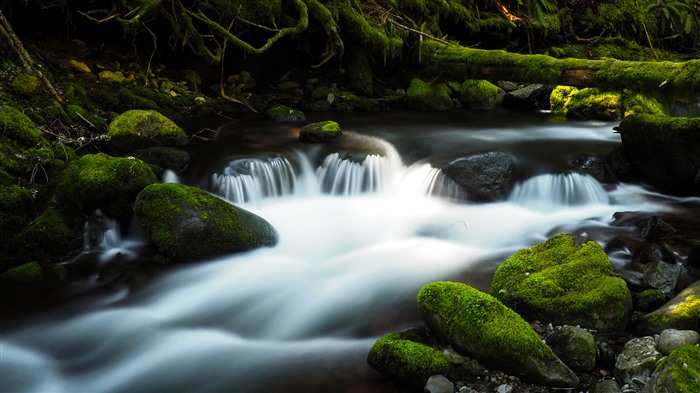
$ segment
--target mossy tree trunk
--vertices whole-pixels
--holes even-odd
[[[539,83],[551,85],[568,85],[580,87],[598,87],[604,89],[618,90],[629,89],[641,92],[665,100],[678,100],[695,103],[700,95],[700,60],[693,60],[682,62],[672,62],[668,61],[652,62],[621,61],[613,59],[559,59],[544,55],[525,55],[496,50],[483,50],[426,41],[421,44],[423,64],[428,72],[459,80],[469,79],[507,80],[516,82]]]

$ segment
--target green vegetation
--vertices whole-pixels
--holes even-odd
[[[408,385],[412,385],[422,388],[431,375],[446,375],[451,366],[444,354],[439,350],[425,344],[405,339],[401,333],[390,333],[377,340],[370,350],[367,361],[373,367],[392,379]]]
[[[163,254],[174,261],[188,261],[223,254],[249,250],[260,247],[274,245],[277,241],[277,234],[273,227],[263,219],[231,204],[198,188],[179,184],[167,184],[157,183],[147,187],[139,194],[135,204],[134,210],[154,246]]]
[[[171,120],[154,110],[129,110],[116,117],[110,124],[108,128],[107,134],[110,138],[110,146],[120,152],[131,152],[138,149],[165,146],[185,146],[188,142],[188,138],[184,131]]]
[[[561,324],[579,325],[604,331],[624,329],[631,312],[631,296],[624,281],[614,276],[611,264],[602,247],[595,242],[588,241],[580,245],[575,244],[575,237],[563,233],[529,249],[520,250],[499,266],[494,275],[491,290],[491,294],[511,307],[526,318]]]
[[[700,375],[700,347],[692,345],[681,345],[660,361],[652,375],[652,379],[656,386],[662,386],[674,392],[695,392],[700,391],[700,380],[697,375]]]
[[[666,294],[662,291],[658,289],[647,289],[639,294],[637,297],[637,304],[639,309],[644,310],[652,310],[657,308],[661,306],[666,300]]]

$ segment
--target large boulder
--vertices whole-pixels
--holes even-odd
[[[107,134],[110,138],[109,142],[109,146],[118,153],[122,154],[129,153],[135,150],[155,147],[168,146],[172,147],[183,146],[188,143],[188,138],[185,132],[171,120],[155,110],[129,110],[116,117],[108,126]]]
[[[554,387],[575,387],[578,383],[578,379],[574,373],[562,363],[525,320],[495,298],[465,284],[454,282],[436,282],[425,285],[418,294],[418,307],[428,328],[432,333],[441,337],[459,352],[476,359],[490,367],[495,368],[537,384]]]
[[[514,159],[506,153],[498,151],[492,151],[456,159],[445,165],[442,169],[443,173],[462,187],[467,196],[467,199],[478,202],[493,202],[507,199],[516,181],[517,169]]]
[[[655,369],[649,381],[640,393],[671,393],[700,392],[700,351],[700,347],[692,345],[683,345],[677,348],[661,361]]]
[[[54,196],[56,200],[61,206],[74,208],[86,215],[90,215],[94,210],[99,209],[104,213],[112,217],[122,220],[129,220],[133,214],[133,204],[137,196],[145,187],[158,181],[150,167],[140,159],[121,157],[113,157],[103,153],[85,155],[73,162],[65,169],[57,186]]]
[[[576,325],[605,332],[623,330],[626,326],[632,311],[632,300],[631,295],[623,279],[615,277],[611,263],[602,247],[594,241],[587,241],[584,237],[561,234],[542,243],[519,251],[498,267],[494,275],[490,293],[528,320],[539,320],[561,325]]]
[[[429,378],[434,375],[442,375],[448,373],[451,366],[447,358],[442,351],[422,342],[425,338],[415,329],[410,329],[402,332],[388,334],[377,340],[370,350],[367,360],[368,364],[399,384],[421,388],[425,385]]]
[[[636,321],[635,329],[640,333],[646,334],[659,333],[665,329],[700,330],[700,282],[699,280],[686,288],[668,302],[656,310],[643,316]]]
[[[152,243],[163,254],[173,261],[189,261],[224,254],[251,250],[259,247],[276,245],[277,234],[274,228],[261,217],[231,204],[198,188],[179,184],[170,183],[166,184],[158,183],[148,187],[139,194],[135,204],[135,212]]]
[[[618,128],[624,148],[637,174],[644,180],[658,187],[681,191],[687,191],[700,188],[698,173],[700,168],[700,118],[677,118],[644,114],[625,117]]]

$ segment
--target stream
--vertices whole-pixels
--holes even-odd
[[[563,120],[544,113],[514,113],[497,110],[488,112],[408,113],[350,113],[329,115],[340,123],[347,139],[385,152],[383,156],[349,157],[346,147],[310,145],[296,141],[300,126],[244,118],[205,126],[219,133],[215,141],[191,146],[192,165],[180,176],[169,173],[166,180],[202,187],[267,219],[279,232],[279,243],[274,247],[173,267],[138,288],[119,286],[38,314],[0,322],[0,392],[38,393],[149,392],[392,392],[393,386],[365,363],[368,350],[380,335],[422,324],[414,299],[422,285],[437,280],[459,280],[487,292],[495,268],[510,255],[561,232],[584,233],[604,246],[619,236],[636,237],[637,227],[614,222],[615,212],[683,214],[700,206],[698,199],[667,196],[639,184],[602,185],[590,176],[576,173],[568,163],[573,155],[584,153],[603,156],[621,144],[613,123]],[[465,196],[435,168],[455,158],[496,149],[514,156],[520,179],[506,202],[471,204],[459,198]],[[107,218],[104,241],[92,247],[103,253],[103,264],[117,256],[137,259],[144,240],[138,229],[122,230]],[[632,256],[623,246],[610,255],[616,270],[625,272]],[[316,113],[308,121],[328,119]]]

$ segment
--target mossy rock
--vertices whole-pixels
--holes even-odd
[[[9,269],[0,276],[0,280],[7,282],[18,284],[31,284],[43,282],[42,268],[38,262],[28,262]]]
[[[663,305],[666,301],[666,294],[662,291],[658,289],[647,289],[637,295],[637,307],[641,310],[652,310],[657,308]]]
[[[652,312],[647,314],[635,321],[635,330],[642,334],[650,334],[659,333],[666,329],[691,330],[700,331],[700,282],[699,280],[686,288],[673,298],[658,309]]]
[[[32,191],[18,185],[14,184],[6,186],[0,186],[0,231],[5,239],[7,239],[17,234],[30,221],[34,198],[33,199]],[[0,251],[4,248],[0,246]]]
[[[550,94],[550,106],[552,113],[566,115],[567,110],[572,98],[572,96],[578,92],[578,88],[571,86],[560,86],[555,87]]]
[[[44,139],[37,127],[31,119],[16,109],[6,105],[0,106],[0,128],[2,131],[0,138],[6,138],[15,141],[25,148],[33,147]]]
[[[12,87],[16,92],[25,96],[30,97],[40,93],[42,85],[41,79],[35,76],[27,74],[21,73],[16,76],[12,81]]]
[[[619,125],[618,130],[621,136],[622,144],[637,174],[645,181],[655,186],[674,191],[686,192],[700,189],[700,178],[698,174],[700,170],[700,118],[678,118],[645,114],[639,114],[624,118]]]
[[[109,146],[119,153],[129,153],[135,150],[153,147],[167,146],[174,147],[183,146],[188,143],[188,138],[184,131],[171,120],[158,112],[154,110],[129,110],[116,117],[109,125],[107,135],[110,137]]]
[[[279,105],[274,105],[267,110],[267,113],[271,120],[279,122],[284,122],[303,121],[306,119],[305,115],[302,111],[278,104]]]
[[[50,203],[41,214],[20,231],[11,242],[9,248],[14,252],[14,257],[20,260],[34,259],[44,261],[62,258],[81,247],[82,241],[82,235],[81,220],[75,217],[66,216],[54,203]]]
[[[301,142],[312,143],[328,143],[334,141],[342,136],[342,131],[340,125],[334,121],[322,121],[308,124],[302,127],[299,135],[299,139]]]
[[[150,167],[141,160],[131,157],[113,157],[103,153],[84,155],[69,165],[63,173],[54,195],[55,199],[67,211],[74,208],[86,215],[91,214],[94,210],[99,209],[104,213],[120,220],[130,220],[133,213],[133,204],[138,194],[147,186],[158,181]]]
[[[500,88],[486,80],[480,80],[470,79],[463,82],[459,88],[459,99],[462,104],[472,109],[493,109],[503,98],[502,92]]]
[[[585,88],[580,90],[574,91],[569,95],[567,108],[565,115],[570,118],[616,121],[622,119],[623,109],[622,94],[618,92],[603,92],[595,88]]]
[[[596,363],[597,350],[594,337],[591,333],[584,329],[577,327],[567,325],[556,331],[547,338],[547,344],[560,359],[572,370],[576,372],[589,372],[594,370]]]
[[[421,388],[425,385],[431,375],[444,375],[448,373],[451,367],[450,363],[442,351],[419,341],[412,339],[412,334],[407,334],[403,332],[387,334],[376,341],[369,352],[367,360],[368,364],[399,384]]]
[[[700,392],[700,351],[700,347],[686,344],[678,347],[667,356],[661,360],[652,375],[642,392],[643,393],[689,392]]]
[[[476,359],[490,367],[495,368],[537,384],[554,387],[572,387],[578,385],[578,379],[574,373],[562,363],[525,320],[497,299],[465,284],[454,282],[435,282],[423,286],[418,295],[418,307],[429,330],[443,339],[459,352]]]
[[[446,84],[442,83],[436,85],[432,85],[418,78],[413,78],[407,90],[406,95],[407,105],[413,109],[423,111],[443,111],[453,109],[455,107],[451,97],[451,90]]]
[[[275,245],[277,241],[277,234],[274,228],[262,218],[195,187],[170,183],[150,185],[139,194],[135,204],[135,212],[153,245],[164,255],[174,261],[190,261],[230,253],[246,251],[261,247]]]
[[[560,325],[576,325],[604,332],[624,330],[632,313],[632,298],[624,280],[615,277],[611,263],[601,246],[593,241],[586,241],[582,237],[560,234],[543,243],[519,251],[509,258],[497,268],[492,283],[491,294],[502,301],[528,320],[538,320]]]

